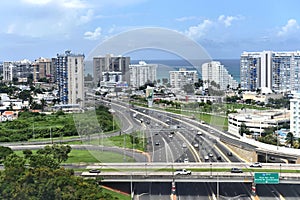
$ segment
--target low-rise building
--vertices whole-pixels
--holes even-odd
[[[258,110],[244,109],[237,113],[230,113],[228,116],[228,132],[237,135],[241,135],[240,130],[242,124],[244,123],[246,126],[254,136],[261,136],[265,129],[271,126],[276,127],[282,125],[286,123],[289,123],[290,119],[290,114],[289,110],[285,109],[279,110]]]

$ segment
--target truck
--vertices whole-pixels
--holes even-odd
[[[182,169],[177,169],[174,174],[175,175],[191,175],[191,171],[190,170]]]

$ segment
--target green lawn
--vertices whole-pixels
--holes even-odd
[[[123,194],[116,191],[112,191],[105,188],[102,188],[102,189],[104,192],[109,194],[112,195],[113,199],[119,198],[117,199],[121,200],[130,200],[130,195]]]
[[[101,139],[93,139],[89,141],[81,142],[83,141],[75,141],[69,142],[66,144],[83,144],[81,143],[96,145],[111,146],[124,147],[130,149],[135,149],[139,150],[144,151],[145,140],[143,143],[143,137],[141,134],[143,133],[137,133],[137,138],[134,142],[136,143],[132,144],[131,139],[129,134],[123,134],[118,136],[114,136],[106,138]]]
[[[135,162],[133,158],[126,156],[124,157],[124,155],[112,152],[103,151],[95,151],[71,149],[73,150],[70,152],[68,160],[64,163],[92,163],[103,162],[114,163],[124,161],[124,158],[126,162]],[[22,151],[14,151],[17,155],[22,156],[24,156],[23,155]],[[31,152],[36,153],[36,149]]]

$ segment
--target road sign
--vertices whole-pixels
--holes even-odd
[[[277,173],[273,173],[257,172],[259,173],[254,173],[254,183],[259,184],[279,184],[279,174]]]

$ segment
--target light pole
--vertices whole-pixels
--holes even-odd
[[[131,174],[131,179],[130,186],[131,196],[131,200],[135,199],[134,198],[133,186],[132,181],[132,172]]]
[[[280,164],[280,168],[279,179],[281,175],[281,162]]]
[[[217,175],[217,200],[219,200],[219,181],[218,172]]]

